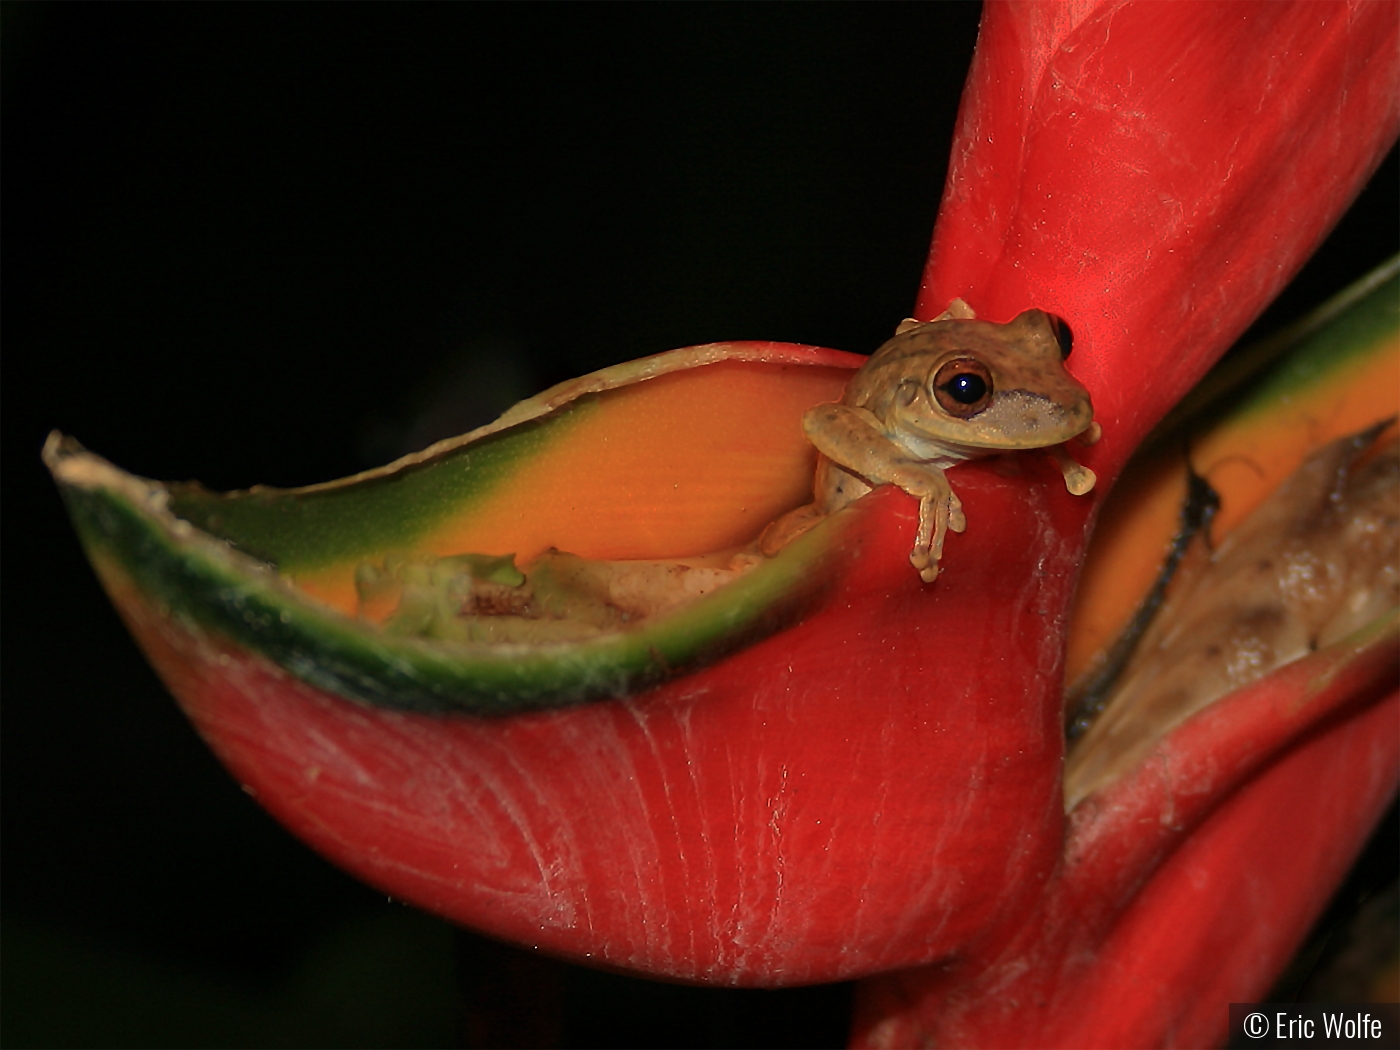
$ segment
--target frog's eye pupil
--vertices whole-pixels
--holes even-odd
[[[991,373],[983,363],[973,358],[959,358],[947,362],[940,367],[933,379],[932,385],[934,398],[945,412],[957,418],[967,419],[982,411],[991,401],[993,390]]]
[[[1056,316],[1047,314],[1047,320],[1060,348],[1062,360],[1067,359],[1071,352],[1073,343],[1073,337],[1071,329],[1064,320]]]
[[[986,384],[980,376],[969,372],[957,374],[942,387],[950,396],[959,403],[963,405],[971,405],[982,399],[986,392]]]

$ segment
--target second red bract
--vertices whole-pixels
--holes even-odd
[[[933,315],[958,294],[992,320],[1004,320],[1031,303],[1066,317],[1077,335],[1072,368],[1091,390],[1107,436],[1095,466],[1116,470],[1153,423],[1187,391],[1283,287],[1345,210],[1395,139],[1397,124],[1396,5],[1383,3],[1186,2],[992,3],[987,6],[958,124],[948,180],[919,300],[920,316]]]
[[[128,620],[206,738],[263,804],[314,847],[389,893],[503,938],[576,959],[655,976],[726,984],[777,985],[849,979],[931,964],[866,986],[857,1037],[870,1042],[1188,1042],[1219,1037],[1226,998],[1259,995],[1394,785],[1395,751],[1374,753],[1377,732],[1395,733],[1395,701],[1376,703],[1376,667],[1338,663],[1322,696],[1344,723],[1313,739],[1319,718],[1253,695],[1228,698],[1220,716],[1180,735],[1175,756],[1209,771],[1174,824],[1158,818],[1183,785],[1150,773],[1130,777],[1131,799],[1090,797],[1067,823],[1062,800],[1062,670],[1067,610],[1097,504],[1134,448],[1293,275],[1372,172],[1396,134],[1400,8],[1388,3],[1024,3],[989,6],[963,104],[945,196],[917,314],[932,318],[958,295],[990,321],[1036,306],[1066,317],[1076,336],[1070,367],[1091,391],[1104,439],[1084,456],[1101,477],[1093,498],[1072,497],[1043,456],[956,469],[969,528],[947,544],[945,574],[926,587],[907,563],[917,505],[900,491],[880,490],[861,502],[823,605],[804,621],[710,667],[629,699],[497,720],[408,715],[352,705],[114,588]],[[1227,896],[1248,883],[1284,918],[1257,946],[1232,927],[1231,943],[1255,962],[1164,987],[1152,976],[1208,970],[1207,913],[1188,892],[1202,878]],[[1278,811],[1319,775],[1336,779],[1327,820],[1290,813],[1308,855],[1291,869],[1258,846]],[[1152,916],[1168,916],[1181,936],[1146,937]],[[1112,991],[1099,1015],[1083,1007],[1099,988]],[[1270,762],[1292,742],[1291,765]],[[1369,747],[1365,776],[1351,757]]]

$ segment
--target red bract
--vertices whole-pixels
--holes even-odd
[[[1057,634],[1045,629],[1044,605],[1065,598],[1075,550],[1061,538],[1079,528],[1072,502],[1047,462],[1027,495],[1027,478],[979,477],[981,492],[1008,505],[1007,530],[1021,538],[1013,572],[991,545],[960,553],[959,569],[926,588],[906,559],[915,510],[903,494],[883,490],[845,531],[846,562],[818,614],[723,661],[634,698],[502,719],[425,717],[360,707],[311,687],[262,659],[155,609],[109,570],[107,582],[138,638],[207,740],[261,802],[301,837],[363,878],[405,899],[502,937],[645,973],[720,983],[781,984],[841,979],[931,960],[992,936],[1030,908],[1055,865],[1062,836]],[[936,613],[941,602],[978,617],[961,632]],[[1035,705],[996,702],[1020,694]]]
[[[1297,662],[1220,702],[1176,732],[1137,770],[1085,802],[1072,815],[1063,864],[1019,938],[998,957],[872,979],[860,991],[855,1037],[856,1045],[1132,1046],[1216,1044],[1226,1032],[1228,1003],[1259,1000],[1300,942],[1394,793],[1400,761],[1400,693],[1395,693],[1395,623],[1391,615],[1387,644],[1360,655],[1336,652]]]
[[[1076,332],[1074,371],[1091,390],[1106,434],[1095,469],[1116,470],[1155,421],[1184,394],[1283,287],[1353,199],[1395,138],[1397,125],[1396,8],[1388,3],[1041,3],[988,4],[962,105],[946,190],[917,308],[921,317],[936,314],[953,295],[962,295],[985,316],[1001,321],[1031,302],[1067,317]]]
[[[94,556],[127,620],[210,744],[271,812],[326,855],[390,893],[487,932],[574,958],[656,976],[729,984],[776,985],[836,980],[937,963],[867,985],[857,1036],[867,1041],[1140,1042],[1217,1036],[1225,1000],[1259,994],[1394,784],[1395,753],[1373,742],[1377,726],[1395,726],[1396,703],[1377,704],[1394,663],[1331,654],[1264,681],[1175,732],[1141,769],[1085,801],[1067,823],[1063,808],[1062,671],[1066,614],[1096,503],[1137,443],[1262,309],[1335,221],[1393,139],[1398,121],[1396,8],[1388,4],[1016,4],[989,8],[964,103],[945,200],[917,312],[931,317],[960,295],[984,318],[1003,321],[1034,305],[1064,315],[1076,333],[1071,367],[1092,393],[1105,438],[1085,456],[1103,480],[1092,498],[1072,497],[1044,456],[963,465],[953,474],[969,527],[947,543],[942,576],[926,587],[907,562],[917,505],[889,488],[858,502],[834,545],[830,589],[806,619],[711,666],[627,699],[499,719],[416,716],[356,705],[311,685],[304,652],[281,667],[149,599],[121,565]],[[1240,860],[1323,773],[1334,778],[1344,813],[1310,811],[1301,833],[1314,850],[1261,872]],[[1192,896],[1200,877],[1227,894],[1255,884],[1278,921],[1262,933],[1228,925],[1233,954],[1222,971],[1212,904]],[[1161,771],[1194,764],[1202,774],[1187,787]],[[1328,682],[1300,715],[1299,689]],[[1166,916],[1173,932],[1155,937],[1153,920]]]

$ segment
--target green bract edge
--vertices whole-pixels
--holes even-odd
[[[1392,338],[1400,327],[1400,256],[1395,256],[1299,320],[1271,336],[1230,356],[1208,375],[1155,429],[1138,453],[1166,440],[1177,441],[1177,430],[1184,422],[1233,416],[1242,419],[1271,408],[1281,400],[1340,373]]]
[[[376,626],[352,619],[309,598],[265,565],[171,513],[169,492],[159,483],[129,475],[56,433],[45,446],[45,459],[58,481],[79,534],[94,561],[111,558],[148,602],[172,619],[190,621],[264,657],[310,685],[369,705],[417,712],[501,715],[626,695],[714,659],[790,622],[830,575],[819,566],[852,513],[833,516],[733,583],[636,629],[581,642],[527,645],[477,645],[385,636]]]
[[[308,572],[339,563],[367,558],[392,549],[407,549],[471,503],[483,499],[510,478],[519,465],[546,453],[559,442],[568,440],[578,423],[600,407],[596,395],[586,395],[547,417],[481,437],[472,444],[458,443],[438,451],[433,457],[359,476],[358,483],[300,490],[259,487],[227,494],[212,492],[194,484],[168,485],[171,512],[201,529],[232,542],[251,556],[271,562],[285,573]]]
[[[599,397],[610,391],[675,372],[727,362],[857,368],[864,357],[816,348],[766,343],[716,343],[670,351],[616,365],[559,384],[512,407],[497,420],[464,435],[448,439],[382,467],[319,485],[282,489],[264,486],[228,493],[212,492],[194,483],[167,486],[173,513],[291,575],[410,547],[472,501],[485,497],[520,465],[568,439],[576,425],[600,407]]]

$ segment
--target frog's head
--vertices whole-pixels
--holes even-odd
[[[897,375],[898,382],[889,385],[891,400],[885,408],[884,420],[904,435],[975,448],[1012,450],[1046,447],[1064,442],[1086,431],[1094,415],[1089,393],[1063,366],[1072,346],[1069,328],[1062,321],[1035,308],[1024,312],[1007,324],[961,319],[948,319],[906,328],[876,353],[884,360],[884,376]]]

